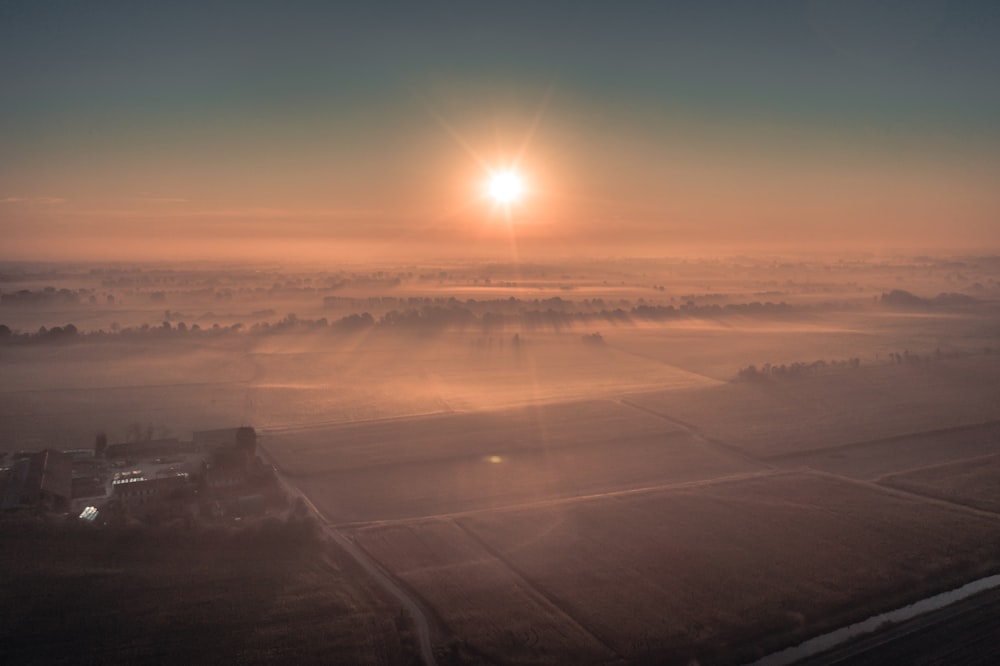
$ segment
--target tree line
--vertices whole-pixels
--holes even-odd
[[[698,306],[690,302],[676,308],[672,305],[656,306],[641,304],[632,307],[583,311],[565,308],[567,302],[560,299],[545,299],[548,309],[524,308],[524,303],[512,299],[506,303],[520,303],[521,307],[515,311],[494,311],[477,312],[460,301],[452,300],[405,309],[393,309],[377,317],[368,312],[353,313],[331,321],[326,318],[304,319],[292,313],[275,322],[257,322],[248,326],[241,322],[223,326],[215,323],[210,327],[171,321],[175,316],[167,310],[167,319],[160,324],[123,327],[113,324],[110,331],[99,330],[82,332],[72,323],[50,328],[42,327],[32,332],[15,331],[0,323],[0,342],[13,343],[55,342],[68,340],[125,338],[137,336],[154,337],[211,336],[248,333],[261,335],[281,332],[325,330],[336,333],[348,333],[371,329],[406,332],[417,334],[434,334],[449,330],[480,330],[485,334],[499,333],[508,327],[520,330],[559,330],[576,326],[605,323],[613,325],[633,325],[638,322],[651,321],[659,322],[687,318],[708,318],[732,315],[772,317],[787,316],[798,309],[783,303],[758,303]]]
[[[848,359],[827,361],[822,359],[811,362],[795,362],[788,364],[777,364],[765,363],[759,368],[755,365],[751,365],[740,368],[737,373],[737,381],[759,381],[771,379],[780,380],[823,375],[850,369],[858,369],[861,365],[861,360],[857,356]]]

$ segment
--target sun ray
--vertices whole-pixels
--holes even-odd
[[[419,94],[415,92],[410,92],[414,98],[423,108],[426,113],[433,118],[442,129],[483,169],[489,168],[487,163],[457,131],[451,125],[447,120],[434,109],[432,105]]]
[[[547,88],[538,108],[521,144],[514,162],[515,166],[519,166],[530,145],[539,126],[547,110],[552,94],[552,85],[550,84]]]

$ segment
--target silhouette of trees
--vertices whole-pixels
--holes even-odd
[[[904,290],[893,290],[888,293],[882,293],[881,302],[884,306],[902,309],[959,309],[963,307],[976,305],[980,302],[977,298],[961,293],[942,292],[933,298],[923,298]]]
[[[7,306],[47,306],[57,304],[69,305],[81,303],[81,297],[89,296],[88,292],[84,290],[73,291],[63,288],[58,290],[53,287],[46,287],[39,291],[34,291],[26,289],[0,295],[0,304]]]
[[[854,357],[843,360],[836,360],[828,362],[821,359],[809,363],[795,362],[788,364],[773,365],[767,362],[760,368],[752,364],[748,366],[740,368],[737,373],[736,381],[754,381],[794,379],[813,376],[819,376],[841,371],[860,368],[861,362],[860,358]]]
[[[344,332],[354,332],[370,328],[375,325],[375,321],[370,313],[365,312],[361,314],[352,314],[338,320],[333,324],[334,328]]]
[[[423,296],[382,295],[369,297],[321,296],[324,306],[348,309],[349,314],[333,320],[300,318],[293,312],[274,322],[274,310],[258,310],[249,316],[264,319],[230,324],[214,323],[198,325],[182,323],[180,313],[162,307],[163,321],[122,327],[113,322],[109,330],[81,332],[72,324],[25,333],[6,327],[0,330],[2,344],[29,344],[59,341],[105,341],[142,336],[177,339],[184,337],[265,336],[296,331],[323,332],[330,335],[345,335],[366,330],[394,331],[407,334],[436,335],[448,330],[477,330],[486,338],[509,341],[503,331],[526,333],[539,330],[560,331],[615,326],[632,326],[647,322],[667,322],[685,319],[744,318],[783,318],[807,316],[822,306],[753,301],[744,303],[698,303],[695,299],[719,300],[720,295],[688,296],[678,305],[625,299],[593,298],[576,301],[558,296],[546,298],[501,298],[481,300]],[[820,362],[742,368],[740,377],[794,377],[825,372]],[[954,307],[976,301],[960,294],[941,294],[937,299],[922,299],[900,289],[881,295],[884,304],[931,304]],[[63,298],[80,298],[77,292],[49,288],[39,291],[24,290],[4,295],[4,302],[32,302]],[[298,294],[307,287],[278,283],[270,289],[260,288],[252,293],[265,299],[292,289]],[[144,294],[157,300],[172,297],[178,292],[158,289]],[[903,353],[889,355],[893,363],[916,362]],[[226,297],[232,292],[209,287],[205,298],[222,295]],[[145,276],[152,284],[161,285],[159,277]]]

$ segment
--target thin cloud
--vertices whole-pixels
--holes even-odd
[[[379,209],[306,209],[284,208],[247,208],[225,209],[167,210],[141,210],[112,208],[114,209],[89,209],[76,211],[76,215],[91,216],[97,215],[110,218],[133,217],[173,219],[182,218],[197,218],[226,219],[231,218],[254,219],[289,218],[312,219],[348,218],[373,217],[383,215],[386,211]]]
[[[12,204],[35,205],[51,205],[64,203],[68,200],[58,197],[27,197],[9,196],[0,199],[0,203]]]

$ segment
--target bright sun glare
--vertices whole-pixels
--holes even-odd
[[[524,187],[522,179],[516,172],[508,170],[500,172],[494,173],[489,180],[488,189],[490,195],[497,204],[509,204],[517,202],[521,197],[524,191]]]

